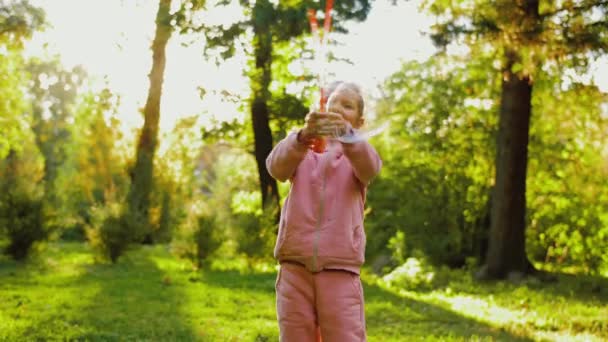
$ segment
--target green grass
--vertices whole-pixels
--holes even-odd
[[[188,262],[176,259],[162,246],[144,247],[129,253],[115,265],[97,264],[86,245],[71,243],[50,244],[34,261],[23,264],[0,258],[0,341],[72,340],[103,341],[277,341],[278,335],[274,302],[275,271],[241,272],[234,270],[193,270]],[[576,277],[561,275],[555,283],[529,282],[517,285],[506,283],[476,284],[464,273],[454,273],[446,284],[424,291],[408,291],[391,288],[371,275],[364,275],[368,341],[597,341],[608,340],[607,279]]]

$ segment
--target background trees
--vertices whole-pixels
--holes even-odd
[[[608,47],[606,28],[608,24],[605,14],[608,9],[606,2],[600,1],[561,2],[530,0],[516,1],[501,1],[485,4],[466,1],[458,3],[441,1],[427,2],[428,7],[432,12],[445,15],[443,22],[437,24],[434,39],[440,45],[445,45],[458,36],[466,35],[466,41],[475,52],[479,49],[492,49],[500,66],[497,71],[502,75],[502,82],[496,152],[495,181],[493,190],[490,237],[486,263],[479,274],[480,278],[502,278],[512,274],[526,273],[535,270],[527,258],[525,246],[526,184],[530,119],[533,111],[534,84],[547,70],[544,65],[551,67],[555,62],[561,69],[570,67],[584,70],[589,58],[605,52]]]
[[[26,258],[35,242],[45,239],[48,234],[43,217],[43,197],[41,164],[43,160],[34,142],[34,133],[29,129],[33,118],[28,112],[31,107],[24,92],[27,82],[25,61],[21,54],[24,41],[30,38],[33,32],[40,29],[44,22],[44,15],[42,11],[25,1],[0,3],[0,47],[2,54],[0,61],[0,140],[0,233],[7,241],[0,246],[3,252],[19,260]]]
[[[27,109],[27,103],[24,99],[23,87],[26,81],[24,70],[24,60],[21,54],[24,40],[29,39],[34,31],[41,29],[44,23],[44,12],[40,9],[30,5],[26,0],[0,4],[0,45],[3,49],[2,58],[0,62],[0,69],[2,76],[0,80],[0,86],[3,90],[0,96],[0,112],[2,113],[0,129],[0,157],[6,157],[11,149],[20,150],[19,140],[28,134],[27,129],[28,117],[22,115]]]
[[[272,83],[276,78],[272,73],[274,60],[279,46],[308,33],[309,27],[306,14],[308,9],[317,9],[321,12],[325,7],[325,2],[316,3],[312,1],[294,2],[275,2],[264,0],[251,2],[240,1],[244,15],[243,20],[226,26],[201,25],[188,16],[189,12],[203,5],[197,2],[185,4],[177,18],[184,31],[192,30],[201,31],[205,34],[207,50],[217,50],[222,58],[232,57],[240,44],[245,44],[251,59],[247,73],[251,89],[250,97],[247,101],[253,130],[254,153],[258,170],[262,205],[271,205],[275,211],[279,204],[279,195],[276,182],[266,170],[265,161],[273,146],[272,132],[270,123],[271,117],[296,116],[288,110],[302,110],[302,106],[278,108],[280,111],[271,114]],[[371,6],[368,1],[340,1],[334,8],[334,25],[339,30],[344,31],[343,22],[350,20],[364,20]],[[284,94],[274,94],[280,98],[290,99]],[[228,2],[219,2],[218,5],[228,5]],[[250,43],[243,43],[244,39]]]
[[[5,250],[16,250],[24,258],[38,240],[84,240],[99,248],[100,255],[116,261],[133,242],[167,243],[175,254],[193,259],[200,267],[221,258],[245,258],[253,264],[270,258],[274,238],[276,207],[289,188],[268,179],[263,161],[273,144],[301,121],[312,99],[313,87],[308,63],[313,53],[308,43],[307,8],[323,8],[324,3],[266,1],[234,3],[242,15],[237,21],[213,25],[204,20],[208,11],[226,3],[183,2],[170,7],[167,0],[158,7],[155,42],[151,44],[152,70],[142,129],[127,135],[121,126],[122,97],[108,85],[92,89],[92,79],[83,68],[65,68],[59,58],[27,57],[21,51],[19,30],[9,30],[9,19],[4,19],[1,91],[2,108],[1,147],[0,243]],[[433,13],[448,13],[438,25],[433,37],[444,49],[425,61],[407,61],[378,88],[380,95],[369,98],[370,122],[374,114],[391,119],[390,128],[372,141],[384,159],[384,169],[370,189],[366,222],[369,264],[380,275],[417,262],[460,268],[486,265],[480,275],[491,278],[520,274],[535,269],[599,273],[606,267],[608,194],[604,183],[606,176],[607,96],[599,87],[571,75],[584,74],[587,63],[605,50],[604,2],[585,2],[560,4],[524,2],[487,4],[428,1],[425,6]],[[180,120],[172,130],[160,130],[164,50],[171,33],[205,39],[204,59],[214,59],[219,65],[241,51],[249,61],[244,67],[249,93],[226,95],[248,119],[215,123],[201,127],[198,119],[215,113],[213,107]],[[349,21],[366,19],[370,3],[340,1],[336,3],[336,31],[347,31]],[[2,8],[5,18],[20,17],[33,28],[37,11],[23,1]],[[31,237],[21,247],[7,249],[25,230]],[[466,42],[466,49],[453,54],[453,42]],[[217,80],[201,78],[201,90]],[[336,64],[342,56],[329,56]]]
[[[127,197],[128,211],[126,215],[128,225],[131,229],[135,241],[145,239],[151,242],[149,222],[150,197],[153,184],[154,164],[154,158],[158,143],[158,134],[160,114],[160,107],[164,74],[166,59],[165,50],[172,31],[170,10],[171,6],[171,0],[160,0],[156,20],[156,29],[152,47],[152,68],[149,76],[150,82],[148,96],[144,109],[144,125],[140,133],[135,163],[131,172],[131,187]]]

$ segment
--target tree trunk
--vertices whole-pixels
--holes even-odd
[[[532,85],[528,76],[519,76],[511,72],[511,67],[517,60],[516,54],[510,50],[507,54],[507,61],[503,76],[498,138],[497,139],[496,175],[491,212],[491,222],[488,252],[486,260],[486,278],[504,278],[513,272],[526,273],[528,269],[528,261],[525,250],[526,173],[527,165],[527,151],[531,110],[531,103]]]
[[[267,103],[270,97],[269,87],[271,80],[272,48],[272,37],[269,26],[271,23],[264,19],[263,13],[269,13],[271,4],[267,1],[257,1],[254,10],[254,48],[255,68],[252,73],[251,80],[252,91],[251,114],[254,137],[255,156],[257,164],[263,208],[278,208],[279,202],[279,198],[277,184],[275,179],[271,177],[266,167],[266,159],[273,147],[272,136],[271,130],[269,124],[269,111]]]
[[[477,275],[479,279],[501,279],[506,278],[517,279],[528,273],[532,273],[535,269],[527,257],[525,245],[526,183],[529,131],[532,104],[531,104],[533,84],[529,74],[522,72],[514,72],[513,67],[521,61],[515,47],[505,47],[505,62],[503,73],[496,159],[496,175],[492,198],[490,235],[486,263]],[[519,43],[524,45],[534,39],[538,33],[539,23],[538,0],[517,0],[513,5],[519,16],[519,25],[522,29],[519,38]]]
[[[136,226],[131,228],[135,229],[134,237],[137,241],[149,233],[149,210],[151,189],[153,181],[153,163],[155,151],[157,146],[162,88],[166,60],[165,49],[171,34],[170,15],[171,0],[160,0],[156,21],[156,34],[152,45],[153,59],[152,68],[149,75],[150,85],[148,96],[144,109],[144,124],[139,139],[135,164],[131,172],[131,185],[128,196],[128,213]]]

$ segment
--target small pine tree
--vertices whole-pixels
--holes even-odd
[[[41,164],[18,155],[15,151],[11,151],[6,159],[0,163],[0,190],[0,231],[6,234],[8,243],[3,252],[17,260],[22,260],[27,258],[35,242],[43,241],[48,238],[48,232],[45,227],[43,212],[42,188],[40,171]]]

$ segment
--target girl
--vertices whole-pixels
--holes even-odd
[[[309,342],[321,339],[325,342],[365,341],[366,337],[362,288],[359,273],[364,260],[365,240],[363,221],[367,184],[378,174],[382,163],[375,149],[366,141],[349,144],[330,139],[326,149],[319,154],[309,149],[319,137],[333,137],[347,135],[364,124],[364,102],[359,87],[352,83],[339,83],[330,95],[326,112],[313,111],[307,114],[304,127],[297,132],[293,132],[275,146],[266,161],[269,173],[279,181],[291,180],[290,191],[282,209],[279,230],[274,253],[281,266],[276,283],[276,302],[281,341],[288,342],[302,341]]]

